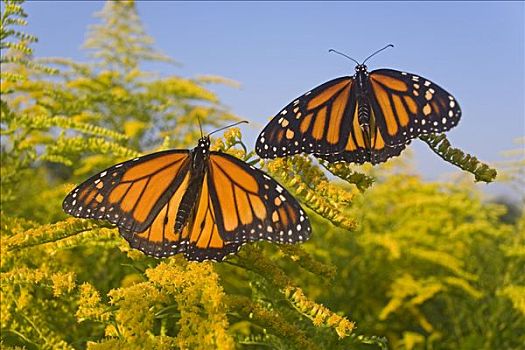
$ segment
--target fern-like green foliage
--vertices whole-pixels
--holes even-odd
[[[209,76],[189,78],[174,76],[160,78],[153,72],[142,71],[142,61],[174,62],[156,50],[142,26],[133,2],[107,2],[99,16],[102,21],[91,29],[86,43],[95,61],[88,64],[59,59],[35,61],[29,44],[37,39],[13,27],[26,25],[22,2],[4,1],[2,17],[1,192],[0,273],[1,349],[241,349],[518,349],[525,341],[524,306],[525,216],[511,223],[500,220],[506,209],[498,204],[488,204],[474,187],[447,183],[429,183],[407,173],[402,159],[369,172],[343,163],[332,165],[304,155],[262,162],[246,144],[239,129],[232,128],[213,140],[213,149],[231,154],[270,173],[298,198],[307,209],[313,228],[313,238],[303,245],[281,246],[264,242],[250,244],[221,264],[186,262],[180,255],[159,261],[131,248],[118,234],[118,230],[105,222],[67,217],[61,210],[61,201],[76,183],[111,164],[155,150],[194,146],[200,134],[195,122],[198,116],[205,126],[222,126],[237,118],[224,108],[208,84],[236,85],[224,78]],[[440,136],[430,136],[426,139],[445,159],[474,174],[478,180],[492,180],[492,171],[450,148]],[[516,177],[511,167],[505,175]]]

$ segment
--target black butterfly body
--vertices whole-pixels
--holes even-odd
[[[374,164],[383,162],[391,157],[399,155],[411,140],[423,134],[446,131],[458,124],[461,114],[460,107],[452,95],[428,79],[409,73],[388,69],[375,70],[369,73],[365,64],[357,64],[355,75],[337,78],[327,82],[298,97],[271,120],[258,137],[255,150],[261,158],[272,158],[286,156],[303,152],[331,162],[343,161],[361,164],[367,162]]]
[[[63,203],[63,211],[76,217],[103,219],[117,226],[121,235],[135,248],[151,256],[164,257],[183,252],[187,260],[222,260],[226,255],[234,253],[246,242],[264,240],[290,244],[307,240],[311,232],[309,220],[297,201],[273,179],[263,172],[228,154],[209,150],[210,144],[209,136],[199,139],[198,146],[191,150],[169,150],[148,155],[115,165],[90,178],[68,194]]]

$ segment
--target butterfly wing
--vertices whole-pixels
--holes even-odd
[[[172,150],[149,155],[116,165],[90,178],[71,192],[64,201],[63,207],[66,212],[76,217],[105,219],[118,226],[120,234],[128,241],[131,247],[139,250],[150,256],[165,257],[184,252],[188,260],[221,259],[226,255],[237,251],[241,243],[226,245],[217,234],[206,178],[197,201],[196,212],[193,225],[187,225],[179,232],[175,231],[175,222],[182,199],[188,188],[191,178],[189,156],[189,151]],[[207,234],[214,239],[206,242],[202,241]],[[210,226],[215,226],[215,232],[209,231]]]
[[[115,165],[92,177],[80,185],[67,195],[63,203],[63,208],[66,213],[76,217],[85,218],[104,219],[125,230],[136,232],[142,232],[150,226],[157,215],[180,187],[187,175],[189,167],[189,150],[169,150],[148,155]]]
[[[236,253],[241,246],[241,242],[225,242],[219,234],[214,212],[214,208],[210,198],[208,182],[208,174],[204,175],[201,191],[195,203],[195,211],[188,224],[179,232],[175,232],[175,221],[182,198],[188,187],[189,179],[189,173],[181,185],[172,196],[149,227],[144,232],[135,232],[124,229],[119,229],[122,236],[129,242],[131,247],[138,249],[148,255],[158,257],[166,257],[183,252],[187,260],[194,261],[214,260],[219,261],[229,254]]]
[[[184,254],[187,259],[191,261],[202,261],[207,260],[222,261],[227,255],[235,253],[239,250],[243,242],[224,239],[220,232],[217,214],[217,204],[214,204],[212,198],[212,189],[214,185],[209,171],[206,171],[202,185],[202,189],[196,205],[197,205],[192,223],[183,229],[183,236],[186,242]]]
[[[387,69],[380,69],[369,73],[369,88],[366,92],[371,109],[368,135],[360,126],[358,118],[360,107],[356,94],[357,88],[351,87],[355,83],[352,77],[338,78],[321,85],[298,98],[283,109],[265,128],[257,140],[256,151],[261,158],[274,158],[302,152],[311,154],[331,162],[342,161],[359,163],[370,162],[375,165],[400,154],[411,140],[422,134],[446,131],[458,124],[461,114],[460,107],[452,95],[427,79],[408,73]]]
[[[370,73],[369,80],[371,88],[368,95],[377,125],[385,144],[396,146],[406,143],[422,134],[442,132],[446,131],[457,125],[461,116],[461,110],[457,102],[452,95],[428,79],[409,73],[388,69],[379,69]]]
[[[293,243],[302,242],[308,239],[311,233],[311,227],[307,216],[293,196],[273,179],[263,172],[230,155],[218,152],[212,152],[210,158],[208,184],[209,188],[210,202],[214,209],[214,218],[221,238],[225,241],[240,244],[251,241],[266,240],[281,243]]]
[[[263,158],[274,158],[302,152],[313,154],[317,157],[332,162],[343,161],[361,164],[367,162],[375,164],[382,162],[389,158],[400,154],[406,145],[387,145],[381,137],[381,133],[374,124],[372,128],[369,143],[359,124],[358,117],[359,104],[355,92],[352,88],[354,81],[352,77],[341,77],[325,83],[317,87],[298,98],[283,109],[265,128],[257,140],[256,151]]]
[[[211,152],[208,167],[203,179],[201,191],[196,202],[193,216],[180,233],[174,231],[174,221],[182,197],[187,187],[189,176],[184,179],[181,185],[162,209],[150,226],[143,232],[134,232],[124,229],[120,229],[121,234],[130,242],[131,246],[156,257],[164,257],[183,252],[186,258],[191,261],[199,261],[210,260],[221,261],[228,255],[237,252],[244,243],[259,240],[266,240],[284,243],[293,243],[305,241],[310,237],[311,229],[307,216],[293,197],[274,180],[262,172],[232,156],[218,152]]]
[[[314,155],[317,157],[332,162],[342,161],[360,164],[367,162],[374,164],[374,165],[385,161],[392,157],[397,156],[405,149],[406,144],[394,145],[389,145],[385,143],[382,132],[377,123],[375,114],[373,108],[370,112],[370,118],[369,131],[370,129],[369,141],[367,142],[365,133],[359,123],[358,113],[359,109],[359,102],[353,102],[356,106],[351,121],[351,126],[349,134],[346,140],[346,144],[343,150],[323,155]],[[356,99],[352,95],[351,99]]]
[[[314,154],[325,155],[340,151],[344,148],[351,126],[350,120],[355,110],[355,99],[351,98],[353,81],[353,77],[342,77],[327,82],[302,95],[289,104],[276,116],[271,120],[258,137],[255,148],[258,155],[263,158],[272,158],[285,156],[302,152]]]
[[[165,257],[186,251],[188,241],[188,231],[186,226],[181,232],[175,232],[175,222],[177,214],[182,198],[188,187],[190,176],[190,171],[185,171],[179,186],[176,187],[175,190],[164,204],[160,211],[156,215],[149,226],[144,229],[131,230],[124,227],[119,227],[119,232],[129,243],[131,247],[139,250],[148,255],[158,257]]]

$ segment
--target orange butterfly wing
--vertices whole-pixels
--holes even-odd
[[[274,117],[259,136],[256,145],[256,153],[263,158],[275,158],[303,152],[333,162],[344,160],[361,164],[365,162],[376,164],[385,161],[391,157],[399,155],[411,140],[423,134],[447,131],[458,123],[462,112],[453,96],[440,87],[426,79],[413,74],[387,69],[379,69],[363,76],[363,86],[353,77],[343,77],[332,80],[317,87],[296,99]],[[363,120],[370,118],[367,122],[368,126],[360,125],[358,116],[361,112],[363,107]]]
[[[355,100],[352,96],[352,88],[354,81],[352,77],[341,77],[325,83],[297,98],[272,119],[259,136],[256,143],[256,152],[263,158],[275,158],[303,152],[319,155],[328,154],[340,151],[345,147],[347,137],[351,130],[351,118],[356,107]]]
[[[188,151],[182,150],[171,150],[148,155],[115,165],[92,177],[80,185],[67,195],[63,203],[63,210],[72,216],[84,218],[104,219],[123,229],[137,232],[141,232],[150,226],[154,219],[183,181],[188,170],[189,162]]]
[[[116,224],[121,235],[135,248],[155,257],[164,257],[183,252],[187,260],[222,260],[226,255],[234,253],[245,243],[250,241],[267,240],[285,243],[301,242],[309,238],[311,229],[307,216],[293,197],[273,179],[259,170],[230,155],[217,152],[211,152],[201,186],[188,222],[179,232],[175,231],[175,223],[181,202],[188,189],[192,174],[189,170],[191,163],[188,151],[174,150],[149,155],[116,165],[90,178],[71,192],[65,199],[63,205],[65,212],[77,217],[103,219]]]
[[[407,144],[393,145],[389,145],[385,143],[382,132],[376,121],[376,117],[373,108],[370,112],[370,133],[368,142],[366,139],[366,134],[359,124],[358,112],[360,103],[356,103],[354,114],[351,120],[352,126],[346,142],[345,148],[341,151],[323,155],[316,155],[316,157],[332,162],[342,161],[349,162],[353,162],[361,164],[367,162],[374,164],[383,162],[392,157],[398,156],[405,148]]]
[[[224,241],[238,243],[243,243],[251,241],[266,240],[281,243],[293,243],[302,242],[308,239],[311,233],[311,227],[307,216],[293,196],[273,179],[263,172],[230,155],[218,152],[212,152],[210,158],[208,185],[210,189],[211,202],[215,211],[215,218],[219,233]]]
[[[213,186],[210,173],[206,173],[202,186],[202,190],[196,208],[193,222],[182,230],[187,233],[187,238],[186,249],[184,253],[185,257],[189,260],[203,261],[208,260],[220,261],[230,254],[236,253],[240,248],[244,242],[230,240],[226,239],[221,235],[217,217],[218,208],[213,204],[211,194],[211,186]]]
[[[211,152],[208,166],[192,218],[180,233],[174,231],[175,218],[182,197],[187,188],[188,176],[159,213],[149,228],[142,232],[135,232],[120,228],[121,234],[130,242],[131,246],[156,257],[164,257],[183,252],[188,260],[202,261],[207,260],[221,261],[228,255],[237,252],[242,245],[251,241],[266,240],[283,243],[293,243],[305,241],[310,237],[311,229],[307,216],[293,197],[273,179],[259,170],[230,155],[218,152]]]
[[[422,134],[444,132],[457,125],[461,116],[461,110],[457,102],[452,95],[428,79],[409,73],[388,69],[379,69],[370,73],[369,78],[371,89],[369,93],[369,99],[376,118],[378,127],[386,144],[395,146],[407,143]]]
[[[205,175],[200,195],[197,201],[193,219],[179,232],[175,232],[175,221],[182,198],[188,187],[189,173],[180,186],[161,210],[150,226],[144,232],[135,232],[120,228],[121,235],[129,242],[131,247],[140,250],[148,255],[158,257],[167,257],[182,252],[189,261],[222,260],[226,255],[237,252],[240,247],[241,243],[229,243],[224,241],[219,234],[215,218],[214,209],[210,199],[207,175]]]
[[[148,255],[158,257],[164,257],[180,253],[185,251],[187,242],[188,234],[187,229],[180,232],[175,232],[175,223],[176,217],[182,198],[188,187],[190,175],[187,171],[182,181],[178,187],[161,209],[151,223],[145,230],[139,231],[134,231],[120,227],[119,232],[129,243],[132,248],[138,249]]]

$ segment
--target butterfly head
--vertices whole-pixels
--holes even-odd
[[[201,171],[204,163],[206,162],[209,156],[210,152],[210,140],[209,136],[202,136],[199,140],[197,145],[192,151],[193,166]]]
[[[358,64],[355,68],[356,73],[366,73],[367,71],[367,66],[364,64]]]
[[[210,145],[210,143],[211,145],[209,136],[205,136],[201,138],[200,138],[198,142],[198,146],[197,147],[205,150],[209,150]]]

